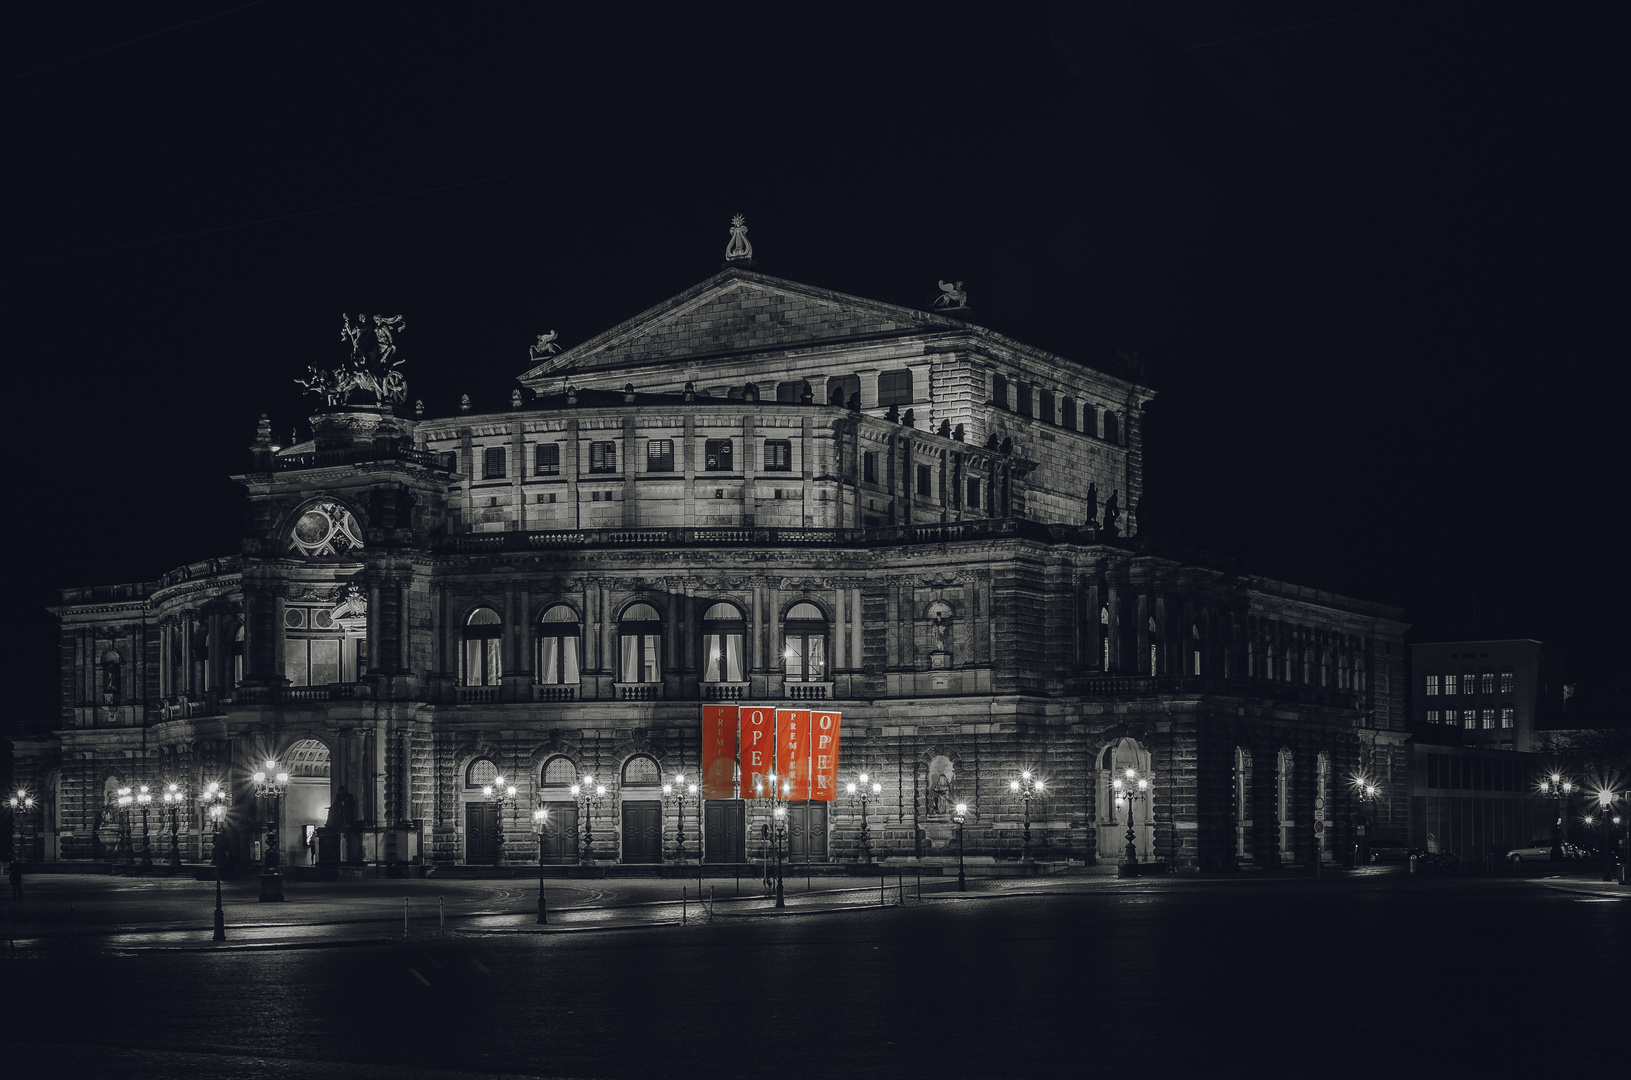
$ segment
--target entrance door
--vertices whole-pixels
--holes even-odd
[[[660,801],[631,801],[622,803],[622,862],[627,863],[660,863],[662,855],[662,805]]]
[[[745,863],[745,803],[741,800],[708,800],[704,807],[705,863]]]
[[[576,804],[566,802],[546,803],[549,814],[544,827],[542,841],[542,861],[548,865],[561,865],[578,862],[581,850]]]
[[[496,808],[485,802],[466,803],[466,864],[492,864],[496,863],[496,849],[495,838],[498,822]]]
[[[788,849],[790,862],[823,862],[827,860],[827,803],[818,801],[787,804],[789,823]]]

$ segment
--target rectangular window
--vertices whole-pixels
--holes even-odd
[[[1477,710],[1468,709],[1463,711],[1463,725],[1465,729],[1473,730],[1477,728]]]
[[[869,483],[877,483],[877,454],[873,452],[863,452],[863,481]]]
[[[1426,696],[1438,696],[1440,687],[1440,676],[1436,675],[1426,675],[1425,692]]]
[[[980,487],[980,481],[971,477],[967,482],[967,504],[969,508],[975,509],[979,509]]]
[[[764,467],[766,471],[791,471],[792,467],[791,458],[791,442],[782,440],[766,440],[765,444]]]
[[[484,465],[483,472],[483,479],[497,479],[506,477],[506,449],[502,447],[490,447],[483,450],[483,458]]]
[[[1458,712],[1455,710],[1446,710],[1443,715],[1445,724],[1452,727],[1456,726],[1458,719]]]
[[[1015,410],[1018,414],[1028,417],[1032,415],[1031,388],[1026,382],[1015,380]]]
[[[648,439],[647,444],[647,472],[674,472],[674,456],[673,441],[669,439]]]
[[[1076,426],[1076,413],[1077,407],[1073,398],[1066,396],[1061,399],[1060,412],[1060,424],[1068,430],[1074,430]]]
[[[882,372],[878,377],[878,406],[883,407],[891,404],[902,405],[911,405],[914,399],[912,371],[905,369]]]
[[[1500,693],[1506,694],[1513,692],[1514,680],[1514,673],[1510,671],[1503,671],[1500,676]]]
[[[1007,380],[1005,376],[993,373],[992,378],[992,391],[991,402],[997,407],[1005,410],[1009,408]]]
[[[705,441],[705,469],[709,471],[721,471],[728,472],[733,471],[733,442],[729,439]]]
[[[1436,710],[1428,710],[1425,715],[1427,723],[1437,725],[1440,721],[1440,713]]]
[[[1461,690],[1464,695],[1472,695],[1476,693],[1476,676],[1472,674],[1465,674],[1461,676]]]
[[[921,464],[917,466],[917,494],[922,497],[927,497],[931,496],[932,482],[931,469],[929,465]]]
[[[617,471],[617,449],[615,441],[590,442],[590,456],[589,473],[613,473]]]
[[[1495,710],[1491,709],[1484,709],[1482,712],[1482,725],[1483,729],[1488,730],[1493,729],[1495,724]]]
[[[1458,685],[1456,676],[1452,674],[1444,676],[1444,694],[1452,696],[1456,694]]]
[[[535,475],[558,475],[560,466],[560,443],[541,443],[536,446],[535,457]]]
[[[1055,402],[1055,396],[1052,391],[1045,389],[1040,392],[1040,418],[1046,423],[1052,424],[1056,423]]]
[[[1486,695],[1495,693],[1495,674],[1487,672],[1481,675],[1481,692]]]
[[[438,459],[442,466],[453,472],[459,471],[458,453],[455,450],[438,453]]]
[[[1500,710],[1501,716],[1501,727],[1504,729],[1511,729],[1514,725],[1514,708],[1503,708]]]
[[[1082,431],[1087,434],[1098,438],[1099,432],[1098,408],[1090,403],[1083,406],[1082,423]]]

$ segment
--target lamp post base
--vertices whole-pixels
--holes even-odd
[[[1135,862],[1123,861],[1118,863],[1117,868],[1117,878],[1132,878],[1138,876],[1138,864]]]
[[[264,902],[272,901],[280,902],[285,899],[283,891],[283,877],[274,870],[262,873],[260,880],[260,892],[259,901]]]

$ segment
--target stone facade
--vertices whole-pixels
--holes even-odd
[[[703,703],[828,703],[843,714],[841,781],[866,770],[884,789],[865,809],[846,800],[799,810],[795,856],[814,861],[955,859],[954,801],[970,805],[962,846],[971,859],[1021,857],[1052,861],[1120,857],[1127,815],[1109,796],[1112,773],[1134,766],[1152,785],[1135,809],[1134,848],[1142,864],[1205,871],[1343,858],[1353,842],[1352,776],[1376,776],[1385,794],[1370,814],[1375,844],[1405,842],[1403,627],[1396,610],[1275,581],[1182,564],[1131,544],[1142,487],[1140,411],[1152,392],[944,315],[907,311],[734,268],[521,376],[530,395],[503,411],[417,418],[343,406],[313,416],[313,441],[279,449],[264,423],[241,475],[252,509],[241,551],[145,582],[65,591],[60,605],[63,709],[53,737],[18,743],[19,771],[50,796],[48,810],[26,826],[40,858],[128,859],[135,826],[109,802],[120,786],[179,782],[190,792],[175,829],[184,858],[209,858],[212,838],[195,795],[214,779],[231,793],[221,853],[255,860],[265,808],[246,779],[258,761],[299,762],[283,805],[283,860],[336,864],[578,861],[614,861],[757,858],[765,806],[687,802],[683,826],[653,780],[698,769]],[[479,785],[497,772],[519,789],[495,817]],[[590,773],[609,790],[597,806],[573,799],[566,782]],[[534,834],[533,806],[549,807],[571,835]],[[1009,788],[1022,769],[1047,785],[1028,805]],[[1119,524],[1095,514],[1088,486],[1120,502]]]

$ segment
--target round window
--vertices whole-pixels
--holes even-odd
[[[334,525],[328,515],[317,509],[313,509],[302,515],[298,520],[294,529],[294,535],[301,544],[309,546],[317,546],[325,542],[333,531]]]

